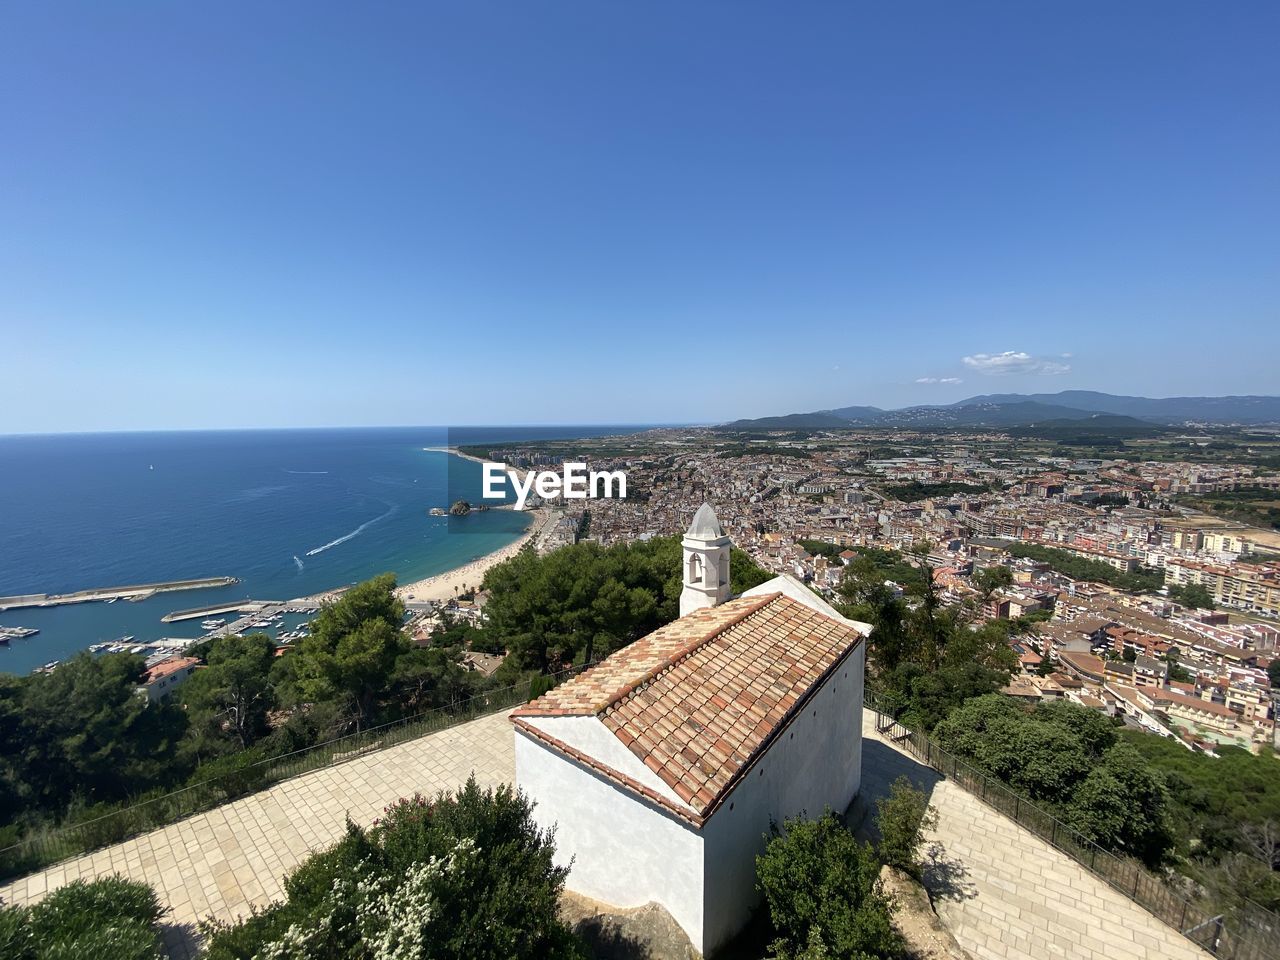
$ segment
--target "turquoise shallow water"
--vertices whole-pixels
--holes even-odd
[[[0,671],[23,673],[99,641],[132,634],[141,640],[199,635],[199,621],[163,625],[159,618],[170,611],[244,597],[288,600],[393,570],[403,583],[453,569],[517,539],[529,522],[528,516],[507,511],[475,513],[453,526],[427,514],[430,507],[447,507],[451,496],[480,500],[482,468],[477,463],[423,448],[484,440],[513,440],[619,433],[628,427],[452,428],[424,428],[111,434],[0,437],[0,595],[47,593],[198,577],[233,576],[243,581],[231,587],[161,594],[145,602],[95,603],[0,612],[0,625],[37,627],[39,635],[0,646]]]

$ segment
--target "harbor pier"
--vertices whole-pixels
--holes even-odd
[[[90,589],[60,594],[34,594],[0,597],[0,612],[13,609],[57,606],[76,603],[121,600],[144,600],[158,593],[229,586],[240,582],[236,577],[213,577],[199,579],[179,580],[128,586]]]

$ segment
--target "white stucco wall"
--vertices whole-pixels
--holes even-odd
[[[664,781],[620,741],[597,716],[580,716],[527,717],[525,721],[620,773],[653,790],[676,805],[694,812],[692,808]]]
[[[862,751],[861,722],[865,643],[854,650],[730,793],[700,831],[670,812],[621,788],[594,770],[562,756],[518,729],[515,733],[516,782],[535,802],[534,817],[541,826],[556,828],[557,864],[568,865],[573,860],[568,888],[619,907],[639,906],[652,900],[665,906],[704,955],[724,943],[744,925],[759,897],[755,889],[755,856],[763,851],[770,824],[802,814],[818,818],[827,807],[842,815],[860,788]],[[596,718],[531,718],[548,733],[596,758],[617,760],[616,770],[639,762]]]
[[[865,644],[859,646],[826,682],[741,782],[735,787],[703,827],[705,862],[704,953],[714,950],[740,929],[760,896],[755,889],[755,856],[763,851],[771,820],[781,825],[785,819],[803,813],[815,819],[828,807],[842,815],[859,789],[861,769],[861,722]]]
[[[598,773],[555,752],[517,729],[515,733],[516,784],[536,803],[533,814],[540,826],[556,828],[556,864],[572,865],[567,882],[569,889],[620,907],[640,906],[652,900],[664,905],[700,950],[704,909],[702,837],[690,824],[629,792],[625,792]]]

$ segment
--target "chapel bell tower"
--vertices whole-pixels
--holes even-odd
[[[704,503],[697,511],[683,541],[683,587],[680,598],[680,615],[683,616],[697,609],[719,605],[730,598],[730,542],[710,504]]]

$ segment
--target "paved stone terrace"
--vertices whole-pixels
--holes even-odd
[[[310,853],[340,840],[348,816],[357,824],[368,825],[393,801],[417,792],[429,795],[461,786],[472,773],[483,787],[512,782],[514,776],[513,731],[505,711],[286,781],[271,788],[141,836],[57,865],[0,888],[0,899],[10,903],[30,902],[74,879],[117,873],[153,884],[162,902],[171,908],[165,944],[174,960],[196,956],[196,922],[209,915],[228,920],[283,896],[282,879]]]
[[[505,711],[306,775],[143,836],[61,864],[0,888],[0,900],[29,903],[70,880],[118,873],[151,883],[171,912],[166,940],[170,955],[178,960],[196,956],[195,922],[209,915],[228,920],[283,896],[282,879],[309,854],[340,839],[348,814],[355,823],[368,824],[399,797],[457,788],[472,774],[486,787],[514,780],[513,733]],[[875,732],[873,713],[864,712],[863,790],[858,806],[869,810],[901,773],[931,792],[940,822],[929,838],[935,854],[926,877],[942,920],[976,960],[1210,960],[1209,955],[1042,841],[907,755]]]
[[[1042,840],[906,754],[876,732],[873,712],[864,711],[863,796],[886,795],[893,780],[903,773],[928,792],[939,815],[938,827],[926,836],[933,852],[924,877],[939,916],[965,950],[978,960],[1212,960],[1210,955]]]

